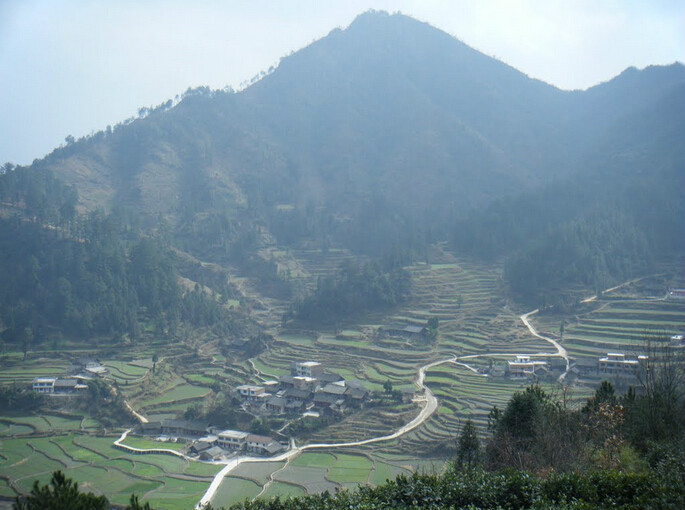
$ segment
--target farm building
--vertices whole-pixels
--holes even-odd
[[[275,453],[284,449],[283,445],[282,445],[271,437],[253,434],[249,434],[246,439],[246,449],[248,452],[268,455]]]
[[[241,450],[245,446],[248,433],[234,430],[224,430],[218,434],[217,445],[222,448],[233,450]]]
[[[207,424],[193,421],[178,419],[167,419],[162,421],[161,428],[162,433],[170,436],[195,437],[204,436],[207,432]]]
[[[33,391],[37,393],[53,393],[54,389],[54,384],[57,379],[53,377],[37,377],[33,379],[32,386]]]
[[[316,378],[324,372],[324,368],[322,364],[318,362],[312,361],[307,361],[305,362],[293,362],[291,366],[291,375],[298,377]]]
[[[267,395],[264,386],[246,385],[242,385],[235,388],[236,392],[245,400],[255,400],[263,398]]]
[[[516,378],[527,378],[535,375],[537,369],[546,365],[546,361],[537,361],[531,360],[530,356],[524,355],[517,355],[515,359],[511,361],[508,361],[508,372],[511,377]]]
[[[392,325],[388,326],[381,326],[378,331],[381,337],[398,337],[410,340],[421,340],[425,338],[427,334],[427,328],[423,326],[407,325]]]
[[[632,359],[626,357],[625,353],[607,353],[607,356],[600,358],[598,364],[599,373],[612,374],[634,374],[640,366],[640,363],[646,362],[649,357],[642,355]]]
[[[75,378],[38,377],[33,379],[32,384],[32,390],[37,393],[56,395],[73,395],[85,391],[88,387],[79,380]]]
[[[217,446],[213,446],[203,450],[199,455],[200,459],[206,461],[215,461],[220,459],[226,453],[221,447]]]

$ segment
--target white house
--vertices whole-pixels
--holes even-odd
[[[52,377],[37,377],[33,379],[32,386],[33,391],[37,393],[50,393],[50,394],[54,392],[54,385],[57,379],[58,378]]]
[[[607,356],[599,359],[599,372],[611,374],[634,374],[642,363],[646,362],[649,358],[647,356],[641,355],[634,359],[627,358],[624,353],[607,353]]]
[[[295,362],[294,367],[293,375],[297,376],[302,377],[314,378],[323,373],[323,367],[320,362],[308,361],[304,362]]]
[[[245,446],[248,433],[240,431],[230,430],[224,430],[217,435],[217,445],[225,449],[240,450]]]
[[[514,361],[508,361],[509,376],[516,378],[526,378],[534,375],[535,373],[536,367],[540,367],[546,365],[546,361],[537,361],[531,360],[530,356],[524,355],[517,355]]]

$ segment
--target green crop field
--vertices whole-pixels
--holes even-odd
[[[366,317],[363,324],[342,324],[335,330],[278,332],[276,325],[271,347],[250,360],[235,361],[209,341],[193,356],[187,346],[170,346],[152,374],[151,355],[167,345],[162,341],[127,354],[140,360],[107,359],[108,377],[134,408],[152,420],[181,415],[191,404],[211,400],[209,387],[218,384],[224,389],[289,373],[292,360],[319,360],[326,368],[382,394],[384,382],[390,381],[394,389],[415,388],[418,367],[454,356],[476,355],[480,357],[459,360],[477,370],[502,369],[515,354],[554,353],[552,345],[531,335],[518,316],[526,310],[515,310],[502,296],[501,268],[457,261],[443,264],[418,264],[409,268],[413,281],[413,298],[398,308]],[[399,438],[356,448],[305,451],[289,462],[245,462],[225,477],[212,504],[218,507],[251,498],[314,493],[366,484],[377,485],[400,474],[441,471],[446,459],[446,446],[451,446],[465,419],[470,417],[485,435],[487,416],[493,405],[504,407],[512,394],[525,388],[530,381],[478,374],[464,366],[448,362],[426,371],[426,384],[439,400],[438,410],[424,423]],[[8,477],[23,491],[29,490],[34,479],[46,482],[55,468],[63,470],[88,490],[105,493],[114,504],[125,504],[133,491],[154,507],[169,510],[193,508],[221,467],[161,454],[134,455],[112,447],[115,436],[100,437],[84,434],[101,426],[93,417],[52,410],[31,416],[0,415],[0,476]],[[645,331],[681,332],[685,327],[685,304],[643,298],[637,291],[617,296],[604,296],[571,317],[535,314],[530,319],[540,332],[558,339],[561,320],[565,321],[563,344],[573,358],[598,356],[612,350],[638,348]],[[386,397],[381,404],[368,406],[323,429],[297,439],[297,444],[359,440],[388,435],[418,415],[420,403],[395,403]],[[45,356],[25,362],[13,353],[3,361],[0,383],[28,382],[37,375],[63,374],[69,362]],[[330,261],[314,250],[277,255],[311,285],[311,279],[335,271],[335,257],[345,258],[345,253],[334,253]],[[379,326],[397,323],[424,325],[429,318],[439,319],[438,339],[384,338],[376,333]],[[255,312],[259,320],[277,325],[288,303],[256,295],[266,305]],[[130,435],[124,443],[137,448],[184,449],[184,443],[162,443]],[[594,387],[575,381],[565,391],[574,405],[593,393]],[[545,391],[562,392],[554,376],[541,381]],[[0,496],[14,496],[12,486],[0,478]]]
[[[160,395],[141,402],[141,408],[151,407],[162,404],[171,403],[182,400],[200,399],[209,393],[209,391],[206,387],[196,386],[188,384],[181,384]]]
[[[336,454],[336,461],[328,470],[327,479],[333,482],[341,484],[348,483],[364,484],[369,480],[369,476],[373,468],[373,464],[368,458],[357,455],[340,454]]]
[[[251,499],[257,496],[261,492],[262,487],[253,481],[229,476],[224,478],[212,502],[215,507],[227,506],[244,501],[246,499]]]
[[[145,501],[149,501],[153,507],[174,510],[185,510],[193,507],[205,492],[212,478],[222,466],[217,466],[186,461],[172,456],[155,454],[133,455],[112,447],[115,437],[97,437],[81,435],[58,435],[60,436],[0,439],[0,450],[4,458],[0,464],[0,477],[8,477],[24,492],[29,492],[35,479],[44,484],[48,482],[53,471],[62,470],[68,476],[78,482],[82,489],[106,495],[111,502],[122,505],[127,503],[131,493],[136,493]],[[197,480],[178,479],[179,476],[202,477]],[[6,484],[3,492],[10,492],[10,487]]]

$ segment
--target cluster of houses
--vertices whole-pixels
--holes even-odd
[[[369,391],[356,381],[346,381],[341,376],[327,371],[321,363],[313,361],[291,363],[291,374],[279,377],[278,381],[268,381],[260,385],[242,385],[235,388],[235,397],[241,401],[243,406],[254,413],[269,414],[286,414],[340,412],[349,407],[358,408],[369,398]]]
[[[205,461],[215,461],[237,452],[244,452],[261,455],[272,455],[288,447],[271,437],[235,430],[223,430],[209,426],[205,423],[180,419],[167,419],[167,420],[145,423],[138,426],[137,432],[143,435],[156,437],[177,438],[187,439],[192,441],[187,453]]]
[[[87,358],[80,358],[72,363],[64,377],[50,376],[34,378],[32,382],[32,390],[36,393],[52,395],[77,395],[87,391],[87,381],[95,377],[100,377],[107,374],[107,370],[98,360]]]
[[[582,364],[584,370],[588,373],[596,369],[599,374],[615,375],[622,376],[634,376],[637,372],[638,368],[648,360],[648,356],[644,355],[639,355],[630,357],[623,353],[611,352],[595,361],[588,360],[588,363]],[[535,359],[527,355],[517,355],[514,359],[507,362],[508,370],[508,374],[511,378],[518,379],[538,378],[547,374],[549,370],[547,362],[539,359]],[[574,373],[579,374],[578,363],[573,366],[577,368]]]

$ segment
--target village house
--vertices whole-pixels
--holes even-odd
[[[248,434],[246,441],[246,450],[251,453],[256,453],[262,455],[271,455],[284,449],[284,446],[271,437],[252,434]]]
[[[54,389],[54,384],[58,378],[52,377],[37,377],[33,379],[32,386],[33,391],[37,393],[41,393],[46,394],[53,393]]]
[[[201,441],[196,441],[198,442],[193,443],[189,449],[189,453],[192,455],[199,455],[213,447],[213,445],[209,443]]]
[[[666,298],[669,300],[672,300],[681,301],[685,300],[685,289],[681,288],[674,288],[668,290]]]
[[[207,432],[208,426],[204,423],[194,421],[179,419],[167,419],[162,421],[161,428],[161,433],[167,435],[177,437],[199,437],[204,436]]]
[[[628,359],[624,353],[607,353],[606,357],[599,358],[598,365],[599,372],[604,374],[627,375],[631,375],[635,374],[640,365],[648,360],[648,356],[640,355],[633,359],[629,358]]]
[[[379,336],[382,338],[397,337],[409,340],[424,340],[427,334],[427,329],[425,326],[407,325],[391,325],[387,326],[381,326],[378,330]]]
[[[53,389],[53,394],[72,395],[78,393],[78,392],[87,390],[87,385],[80,384],[78,380],[69,378],[71,379],[57,379],[54,384]]]
[[[101,377],[107,374],[108,372],[107,368],[103,366],[99,360],[92,358],[82,357],[72,362],[72,363],[68,370],[68,373],[74,375],[78,374],[89,377]]]
[[[244,402],[249,404],[254,412],[263,412],[277,414],[295,415],[315,408],[341,411],[347,406],[355,408],[359,408],[368,397],[370,392],[358,381],[346,381],[340,375],[326,371],[321,363],[313,361],[291,362],[291,374],[280,376],[278,381],[270,382],[268,388],[271,393],[266,391],[267,382],[262,386],[257,386],[246,384],[236,387],[236,393],[242,397]]]
[[[235,390],[241,398],[245,401],[253,401],[262,400],[271,395],[266,392],[265,386],[247,385],[242,385],[235,388]]]
[[[224,430],[217,435],[217,446],[229,450],[241,450],[245,446],[248,433],[234,430]]]
[[[151,422],[143,423],[137,425],[136,430],[139,434],[143,435],[152,436],[161,434],[161,428],[162,426],[161,421],[149,421]]]
[[[291,374],[295,376],[315,378],[322,374],[324,370],[323,364],[313,361],[307,361],[305,362],[293,362],[291,365]]]
[[[266,410],[275,414],[284,414],[286,408],[287,402],[285,398],[276,396],[272,396],[265,404]]]
[[[224,456],[226,452],[221,447],[217,446],[212,446],[206,449],[205,449],[199,454],[199,458],[204,461],[215,461],[219,460]]]
[[[37,377],[32,380],[32,390],[37,393],[56,395],[74,395],[86,391],[88,387],[80,380],[76,378]]]
[[[513,361],[508,361],[508,369],[509,375],[513,378],[526,378],[534,376],[537,368],[547,365],[545,361],[535,361],[531,360],[530,356],[524,355],[517,355]]]

